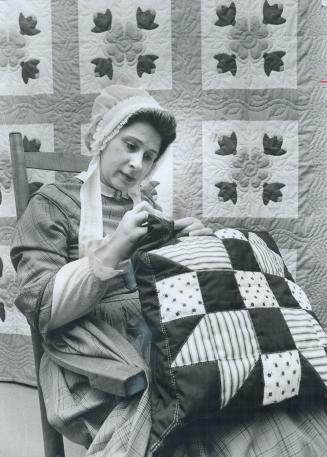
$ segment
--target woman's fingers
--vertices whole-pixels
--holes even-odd
[[[213,233],[213,231],[209,228],[204,227],[204,228],[193,230],[189,232],[189,235],[192,236],[205,236],[212,235]]]
[[[136,213],[138,213],[144,211],[148,211],[149,214],[151,214],[155,215],[159,217],[163,217],[163,216],[162,212],[159,211],[154,208],[147,202],[144,201],[136,205],[135,206],[132,211]]]
[[[185,217],[187,218],[182,218],[174,221],[174,225],[176,230],[181,230],[192,224],[194,222],[195,218],[191,217]]]
[[[143,224],[148,220],[149,212],[145,210],[138,212],[135,216],[136,227],[137,226],[139,226]]]
[[[187,217],[175,221],[174,225],[176,230],[179,231],[179,234],[182,235],[201,236],[210,235],[213,233],[211,229],[206,227],[204,227],[203,223],[198,219],[191,217]]]

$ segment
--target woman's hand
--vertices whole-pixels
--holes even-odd
[[[180,235],[201,236],[210,235],[214,232],[209,228],[204,226],[202,222],[198,219],[193,217],[188,217],[176,220],[175,219],[174,225],[176,230],[178,230]]]
[[[138,240],[147,233],[147,225],[146,225],[149,214],[152,214],[163,217],[160,211],[156,210],[148,203],[143,201],[135,206],[132,210],[128,211],[123,217],[116,230],[105,245],[94,254],[99,258],[103,260],[106,266],[117,268],[120,262],[129,258],[135,250],[135,246]]]

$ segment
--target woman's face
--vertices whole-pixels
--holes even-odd
[[[153,167],[156,159],[158,157],[161,144],[161,136],[151,125],[145,122],[139,121],[122,128],[119,132],[108,144],[102,153],[100,159],[100,170],[102,182],[119,190],[124,191],[140,183]]]

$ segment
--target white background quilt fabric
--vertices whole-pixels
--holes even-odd
[[[8,250],[16,216],[13,194],[8,135],[10,131],[21,131],[26,138],[25,147],[30,150],[63,151],[68,154],[86,152],[82,137],[87,127],[94,98],[105,84],[132,79],[151,91],[158,101],[175,112],[178,120],[178,138],[162,167],[153,178],[159,200],[167,214],[177,217],[189,215],[200,217],[213,228],[227,227],[270,230],[284,254],[288,267],[308,296],[323,325],[327,326],[326,296],[327,248],[325,241],[327,204],[326,192],[327,168],[325,157],[327,110],[327,85],[320,82],[327,70],[327,11],[319,1],[298,0],[282,0],[283,10],[276,24],[267,23],[263,11],[264,0],[235,0],[236,11],[235,24],[215,25],[221,20],[216,10],[218,3],[213,0],[122,0],[68,1],[62,0],[0,0],[0,256],[4,266],[0,280],[0,359],[3,379],[34,383],[33,361],[27,325],[13,304],[16,291]],[[267,69],[273,52],[285,52],[283,57],[275,55],[277,71]],[[30,177],[35,181],[49,182],[54,174],[34,174]],[[231,55],[232,71],[225,71],[222,54]],[[107,14],[106,28],[95,31],[101,14]],[[218,2],[229,6],[231,2]]]

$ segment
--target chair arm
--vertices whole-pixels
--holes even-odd
[[[43,344],[44,352],[58,365],[71,371],[88,377],[91,386],[108,393],[122,397],[133,395],[145,389],[147,383],[144,371],[140,368],[129,366],[123,363],[98,357],[92,357],[84,355],[72,354],[63,353]]]

